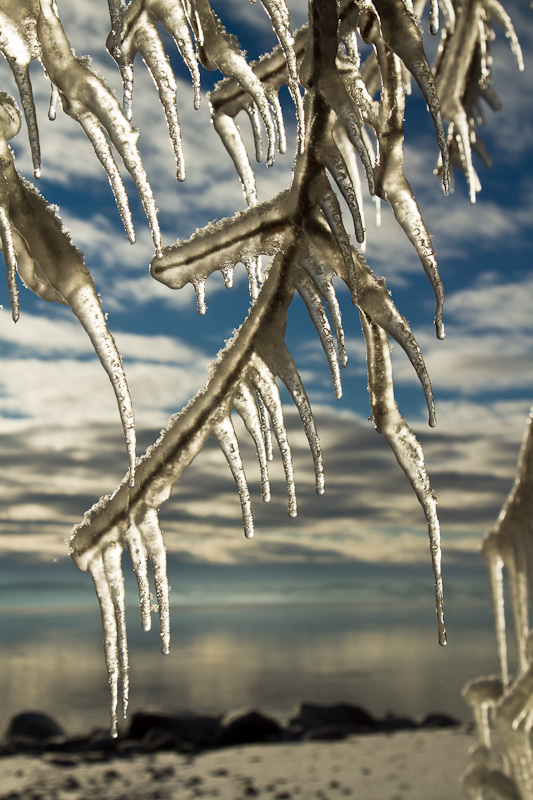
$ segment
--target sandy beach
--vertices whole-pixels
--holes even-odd
[[[466,726],[429,730],[412,730],[351,736],[341,741],[294,742],[237,746],[191,754],[164,752],[112,755],[95,753],[82,758],[77,754],[55,753],[6,755],[0,758],[0,800],[117,800],[187,800],[200,797],[234,800],[256,797],[284,800],[290,798],[315,798],[319,800],[353,797],[360,800],[459,800],[464,796],[458,780],[467,768],[469,750],[475,739]]]

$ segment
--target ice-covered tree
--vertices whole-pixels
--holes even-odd
[[[19,133],[22,118],[14,98],[0,95],[1,161],[0,227],[13,319],[19,318],[18,278],[43,300],[67,304],[85,329],[114,388],[124,433],[129,469],[120,486],[93,506],[74,529],[69,545],[74,563],[92,574],[102,611],[106,659],[112,695],[112,728],[115,733],[120,690],[124,713],[128,702],[128,662],[121,558],[127,545],[138,581],[143,628],[150,627],[151,612],[148,561],[154,574],[163,653],[169,648],[169,607],[165,548],[157,512],[209,437],[216,438],[227,460],[240,497],[245,536],[254,535],[251,500],[231,413],[237,412],[254,442],[260,467],[262,500],[270,499],[268,468],[274,435],[285,471],[289,516],[296,516],[296,498],[291,454],[276,378],[285,385],[300,415],[314,463],[317,494],[323,491],[323,468],[319,440],[307,394],[283,337],[293,294],[303,297],[328,361],[336,396],[341,394],[340,370],[346,363],[344,332],[333,279],[345,281],[359,315],[366,344],[370,403],[375,428],[384,435],[417,495],[427,520],[435,582],[439,641],[445,645],[439,523],[421,447],[396,405],[388,341],[395,340],[409,357],[425,393],[431,427],[436,423],[433,396],[423,356],[406,319],[395,306],[382,277],[375,276],[365,260],[364,193],[391,206],[397,222],[413,246],[436,296],[436,337],[444,338],[443,307],[444,295],[432,242],[404,170],[404,99],[413,78],[424,98],[435,128],[440,157],[437,169],[446,193],[455,167],[465,174],[472,202],[479,188],[471,151],[489,159],[477,131],[484,103],[498,107],[492,87],[490,45],[497,27],[503,28],[521,70],[521,51],[510,20],[498,0],[443,0],[441,22],[438,4],[403,0],[310,0],[308,26],[293,32],[285,0],[260,0],[280,43],[271,52],[249,64],[235,36],[226,30],[207,0],[108,0],[111,28],[106,44],[123,77],[122,103],[85,59],[72,52],[55,0],[0,0],[0,47],[13,72],[29,136],[35,177],[41,175],[39,125],[32,95],[30,64],[38,59],[53,87],[49,115],[55,116],[57,104],[80,125],[107,174],[128,239],[135,240],[128,196],[117,161],[130,173],[141,198],[153,239],[152,277],[174,290],[193,284],[200,313],[205,313],[205,281],[217,270],[231,287],[234,265],[244,263],[248,272],[251,303],[249,314],[217,356],[206,384],[171,420],[156,442],[137,459],[133,410],[123,365],[84,259],[64,228],[58,213],[17,170],[8,141]],[[172,246],[162,247],[155,199],[138,151],[134,109],[133,62],[139,52],[153,78],[167,121],[179,181],[186,177],[176,97],[176,82],[160,29],[171,35],[191,75],[195,107],[202,101],[201,68],[220,71],[222,79],[209,95],[212,122],[237,170],[248,208],[209,225]],[[278,91],[288,86],[298,127],[292,174],[285,191],[258,203],[254,173],[236,118],[243,111],[250,117],[257,160],[270,166],[287,145]],[[428,12],[431,32],[440,38],[435,63],[430,67],[424,51],[420,21]]]

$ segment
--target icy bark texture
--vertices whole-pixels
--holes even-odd
[[[533,408],[527,423],[519,459],[516,479],[493,530],[485,537],[482,548],[487,564],[495,624],[495,632],[501,675],[474,679],[463,688],[463,696],[473,710],[479,737],[479,746],[473,751],[471,767],[462,779],[467,795],[474,799],[495,798],[527,800],[533,796],[533,750],[531,740],[531,730],[533,726],[533,632],[530,628],[529,611],[531,581],[533,574]],[[506,628],[506,617],[512,617],[516,658],[510,669],[508,655],[508,634]],[[506,615],[504,585],[507,581],[512,611]]]
[[[148,562],[153,572],[163,652],[169,651],[169,599],[165,547],[157,510],[210,436],[220,443],[240,496],[245,537],[254,536],[252,504],[231,413],[238,412],[255,444],[260,471],[262,500],[270,500],[268,468],[274,437],[285,470],[288,516],[297,515],[293,465],[277,380],[285,384],[300,415],[314,464],[316,492],[325,491],[320,445],[309,400],[284,339],[288,308],[296,291],[304,300],[330,366],[335,396],[341,396],[341,369],[347,362],[341,314],[333,283],[335,277],[346,282],[360,317],[367,348],[370,405],[376,429],[385,436],[413,488],[426,516],[434,575],[439,642],[445,644],[439,522],[421,447],[397,408],[393,387],[388,337],[399,343],[412,363],[425,394],[431,427],[436,424],[434,401],[424,359],[407,321],[392,302],[383,278],[376,277],[364,260],[363,192],[390,205],[434,289],[436,336],[444,338],[443,309],[444,293],[431,240],[404,171],[403,132],[406,87],[412,76],[424,97],[436,131],[443,188],[449,190],[449,162],[463,169],[471,186],[478,187],[471,163],[480,99],[491,101],[489,45],[493,18],[503,25],[519,61],[519,49],[508,19],[496,0],[443,1],[445,17],[437,63],[432,70],[425,57],[419,19],[404,0],[311,0],[308,26],[293,34],[285,0],[261,0],[280,44],[258,61],[249,64],[235,37],[226,30],[206,0],[108,0],[111,28],[106,47],[118,65],[123,83],[123,106],[88,65],[71,51],[54,0],[0,0],[0,48],[13,70],[27,126],[36,178],[40,173],[39,134],[29,74],[30,61],[38,59],[52,84],[52,97],[82,127],[109,178],[128,238],[135,240],[127,196],[115,155],[134,179],[151,227],[155,253],[150,273],[175,291],[190,283],[196,291],[199,313],[205,313],[206,279],[219,270],[230,288],[235,264],[246,264],[252,301],[249,316],[219,354],[205,387],[170,422],[153,446],[136,463],[133,415],[120,359],[105,323],[90,275],[52,209],[16,172],[7,142],[21,127],[17,107],[9,96],[0,96],[0,226],[13,318],[19,317],[17,275],[43,299],[68,303],[89,334],[117,395],[129,456],[129,474],[113,494],[102,498],[73,530],[69,548],[77,567],[92,574],[101,608],[111,698],[111,729],[116,734],[119,699],[125,714],[128,700],[128,661],[121,556],[127,545],[138,581],[142,628],[150,628],[151,608]],[[171,35],[190,73],[194,107],[201,102],[200,68],[219,71],[224,77],[208,98],[213,124],[234,163],[249,208],[198,231],[189,239],[162,249],[154,199],[137,148],[138,132],[131,126],[134,114],[133,60],[138,52],[152,75],[166,118],[179,181],[185,179],[185,162],[176,95],[176,81],[160,35],[161,26]],[[254,172],[235,117],[244,111],[252,127],[256,160],[270,165],[287,146],[278,91],[288,85],[298,128],[292,176],[282,194],[258,204]],[[432,1],[429,12],[431,32],[439,32],[438,6]],[[261,255],[272,259],[264,275],[260,268]],[[351,221],[346,227],[340,199],[344,199]],[[370,45],[370,55],[362,61],[360,44]]]

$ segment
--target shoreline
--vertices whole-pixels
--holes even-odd
[[[123,800],[190,800],[200,797],[222,800],[245,800],[250,797],[279,800],[335,800],[349,797],[365,800],[465,800],[459,780],[469,765],[469,748],[476,742],[470,726],[444,728],[403,730],[387,733],[353,734],[336,741],[301,741],[239,745],[190,753],[163,750],[147,752],[95,753],[89,758],[67,753],[47,752],[40,755],[16,754],[0,758],[1,797],[11,800],[62,800],[67,797],[71,800]]]

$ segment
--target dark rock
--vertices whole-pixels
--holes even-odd
[[[32,739],[38,741],[45,741],[54,737],[59,737],[64,735],[64,731],[56,721],[46,713],[34,711],[26,711],[15,715],[10,720],[6,733],[6,739],[10,741],[21,738],[26,739]]]
[[[109,733],[103,733],[99,731],[95,731],[91,736],[79,741],[78,746],[75,752],[84,753],[95,753],[112,754],[117,751],[118,743],[118,739],[114,738]]]
[[[171,731],[159,728],[150,728],[142,740],[142,744],[146,751],[150,752],[175,750],[179,744],[179,740],[175,733]]]
[[[282,728],[277,721],[264,715],[258,711],[253,710],[243,713],[234,714],[225,718],[224,723],[216,744],[220,746],[254,743],[280,740],[282,733]]]
[[[398,717],[390,715],[377,722],[377,728],[379,732],[393,732],[403,730],[410,730],[416,728],[417,724],[410,718],[406,717]]]
[[[438,712],[429,713],[422,718],[419,722],[419,727],[428,728],[434,728],[451,727],[460,725],[461,723],[456,719],[447,714]]]
[[[290,720],[289,726],[300,726],[308,730],[316,727],[333,726],[350,726],[353,732],[362,731],[370,731],[376,729],[377,724],[374,718],[363,708],[349,704],[338,704],[326,706],[310,703],[302,703],[296,716]]]
[[[190,743],[200,746],[208,746],[213,744],[219,736],[221,727],[219,718],[207,715],[201,715],[190,712],[171,713],[145,712],[136,712],[132,717],[126,737],[137,740],[144,740],[150,730],[166,731],[174,735],[178,743]]]
[[[356,732],[353,728],[346,726],[336,726],[325,726],[313,728],[306,731],[303,737],[304,741],[339,741],[345,739],[347,736]]]

